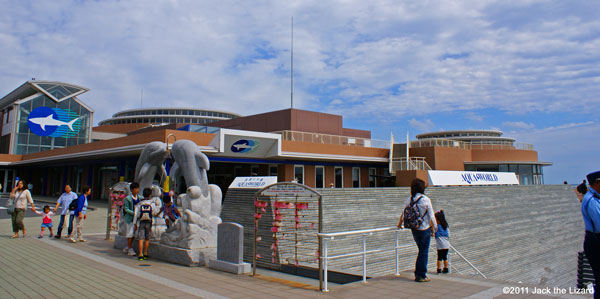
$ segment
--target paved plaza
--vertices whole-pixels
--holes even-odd
[[[318,292],[318,281],[292,277],[274,272],[262,271],[256,276],[230,274],[202,267],[194,268],[170,264],[152,259],[140,261],[112,248],[112,241],[105,240],[106,206],[96,204],[90,212],[84,226],[84,236],[87,242],[73,244],[64,239],[49,239],[46,234],[43,239],[38,239],[41,217],[26,217],[25,222],[28,234],[25,238],[10,239],[11,233],[10,219],[0,219],[0,298],[200,298],[400,298],[538,298],[550,298],[532,294],[522,295],[502,295],[502,288],[514,284],[448,275],[431,275],[430,283],[415,283],[412,279],[412,273],[402,273],[400,277],[386,276],[369,280],[366,284],[360,282],[343,285],[330,285],[330,293]],[[53,220],[55,229],[60,217],[54,216]],[[562,296],[566,297],[585,298],[578,296]]]

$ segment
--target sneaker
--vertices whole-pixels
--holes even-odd
[[[442,272],[442,273],[446,273],[445,274],[449,273],[449,269],[448,268],[444,268]]]
[[[139,256],[138,259],[140,261],[144,260],[144,256]]]
[[[37,239],[42,239],[43,237],[43,235],[41,235],[37,237],[39,238]]]
[[[129,248],[128,253],[129,256],[135,256],[136,254],[133,248]]]
[[[437,274],[441,274],[442,273],[442,269],[437,269]]]
[[[82,238],[81,238],[76,241],[80,242],[86,242],[86,240]]]
[[[59,235],[55,235],[54,238],[59,239],[62,237]]]
[[[77,241],[75,239],[71,238],[68,240],[72,243],[76,243]]]
[[[123,248],[123,252],[126,253],[128,253],[129,249],[127,246]]]
[[[419,277],[414,279],[416,280],[414,281],[419,282],[429,282],[430,280],[431,279],[427,277],[423,278]]]
[[[147,260],[149,256],[147,255],[143,255],[143,259],[146,260]]]
[[[53,236],[53,234],[51,234],[50,233],[49,238],[52,238]]]

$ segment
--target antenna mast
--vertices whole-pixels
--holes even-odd
[[[291,18],[291,108],[293,108],[293,15]]]

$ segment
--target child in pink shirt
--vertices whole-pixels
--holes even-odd
[[[52,220],[50,217],[54,215],[54,212],[50,211],[50,207],[47,205],[43,207],[43,212],[36,211],[34,212],[38,215],[43,216],[43,218],[41,226],[41,232],[39,237],[37,238],[43,238],[44,229],[47,228],[49,229],[50,233],[49,237],[52,238],[53,236],[52,225],[53,227]]]

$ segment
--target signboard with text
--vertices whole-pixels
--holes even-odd
[[[429,179],[431,185],[441,186],[462,185],[518,185],[519,183],[515,173],[507,172],[486,172],[464,171],[428,171]]]
[[[230,184],[229,189],[260,189],[273,184],[277,183],[277,176],[268,176],[262,177],[254,176],[252,177],[236,177],[232,183]]]

